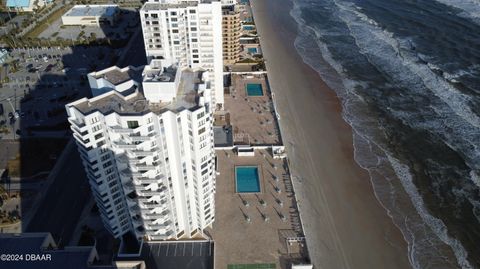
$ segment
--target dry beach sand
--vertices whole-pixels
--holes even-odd
[[[296,51],[293,44],[296,34],[297,26],[289,14],[291,3],[286,0],[252,0],[251,2],[269,74],[269,78],[278,112],[281,117],[280,123],[284,142],[287,148],[291,164],[292,175],[297,178],[295,185],[311,258],[316,268],[369,268],[411,268],[407,255],[407,245],[400,232],[376,199],[367,172],[358,166],[353,159],[352,130],[341,117],[341,106],[333,90],[329,89],[316,72],[304,63]]]

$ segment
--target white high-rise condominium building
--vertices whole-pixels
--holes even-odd
[[[105,226],[116,238],[132,231],[138,239],[155,240],[189,238],[195,234],[200,233],[214,221],[215,165],[210,87],[208,72],[201,69],[162,68],[157,69],[147,66],[143,72],[142,87],[120,92],[113,90],[90,99],[84,98],[66,105],[69,121],[97,204]],[[113,74],[104,75],[111,78]]]
[[[224,100],[223,79],[222,31],[222,18],[221,1],[215,1],[206,2],[200,1],[183,1],[167,0],[166,3],[154,2],[146,2],[140,12],[146,55],[148,60],[155,59],[160,59],[167,65],[175,64],[193,68],[202,67],[210,72],[213,92],[212,97],[212,102],[215,109],[223,107]]]

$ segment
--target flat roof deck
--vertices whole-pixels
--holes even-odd
[[[82,113],[86,115],[98,110],[103,114],[107,114],[115,112],[119,114],[139,114],[151,112],[157,113],[166,110],[170,110],[174,111],[193,108],[198,106],[200,94],[198,92],[198,84],[203,82],[201,78],[204,71],[194,71],[190,69],[184,69],[182,72],[181,81],[180,81],[175,100],[171,102],[153,103],[149,102],[140,91],[137,90],[129,95],[125,96],[115,91],[111,91],[101,95],[89,99],[85,98],[78,100],[67,105],[68,106],[73,106]]]
[[[216,215],[213,229],[208,229],[216,245],[216,268],[226,268],[230,265],[247,264],[275,264],[278,269],[285,268],[281,261],[302,255],[295,252],[286,244],[286,236],[291,237],[303,236],[296,206],[292,187],[287,167],[282,159],[273,159],[270,152],[266,150],[255,150],[255,157],[239,157],[231,150],[217,150],[218,170],[221,174],[217,176],[215,200],[216,210]],[[240,194],[235,191],[235,168],[239,166],[257,166],[261,170],[260,177],[261,192],[252,194]],[[264,220],[265,215],[270,219],[266,223]],[[280,189],[280,194],[275,189],[276,187]],[[244,201],[248,202],[249,206],[245,206]],[[263,207],[261,200],[267,204]],[[280,215],[286,217],[284,222]],[[246,215],[250,220],[250,224],[246,219]]]
[[[151,269],[175,269],[179,268],[186,269],[213,269],[214,249],[214,243],[206,241],[192,241],[184,242],[180,241],[172,242],[167,242],[158,241],[156,242],[145,242],[142,248],[140,259],[145,260],[146,268]],[[125,257],[118,260],[131,260],[131,258]]]
[[[142,77],[142,69],[140,68],[133,68],[127,67],[127,69],[123,70],[116,66],[112,67],[107,69],[109,70],[104,70],[97,72],[91,73],[94,78],[98,79],[102,78],[108,81],[114,85],[118,85],[123,83],[131,79],[138,82],[141,81]]]
[[[281,144],[281,139],[270,91],[267,86],[266,80],[263,75],[255,76],[245,76],[234,74],[232,77],[232,89],[229,94],[225,94],[225,110],[229,112],[230,122],[233,127],[233,136],[235,144],[266,145],[277,145]],[[247,84],[261,84],[264,95],[258,96],[248,96],[246,90]]]
[[[150,2],[146,2],[141,9],[142,10],[146,11],[155,10],[161,10],[171,8],[184,8],[188,7],[197,6],[199,2],[195,1],[181,1],[183,2],[175,3],[166,3]]]
[[[111,16],[115,13],[118,8],[118,5],[76,5],[71,8],[68,12],[63,15],[66,16],[75,17],[92,16]]]

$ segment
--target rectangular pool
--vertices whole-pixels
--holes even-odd
[[[260,192],[260,184],[258,166],[236,166],[235,169],[236,191],[238,193],[256,193]]]
[[[248,48],[248,53],[253,54],[257,54],[258,50],[257,52],[257,48]]]
[[[262,85],[258,83],[247,83],[246,87],[247,95],[250,96],[263,96],[263,92]]]
[[[244,25],[243,28],[244,30],[251,31],[255,29],[254,26],[250,25]]]

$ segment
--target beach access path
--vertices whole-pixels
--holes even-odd
[[[277,111],[280,115],[280,125],[284,143],[287,149],[301,214],[311,258],[315,268],[367,269],[378,268],[411,268],[408,258],[407,244],[399,230],[394,224],[376,198],[367,172],[358,166],[354,159],[352,131],[349,125],[342,119],[340,102],[333,90],[329,89],[316,72],[304,63],[293,46],[297,31],[297,25],[289,13],[293,4],[287,0],[252,0],[251,3],[269,76],[270,85],[274,93]]]

